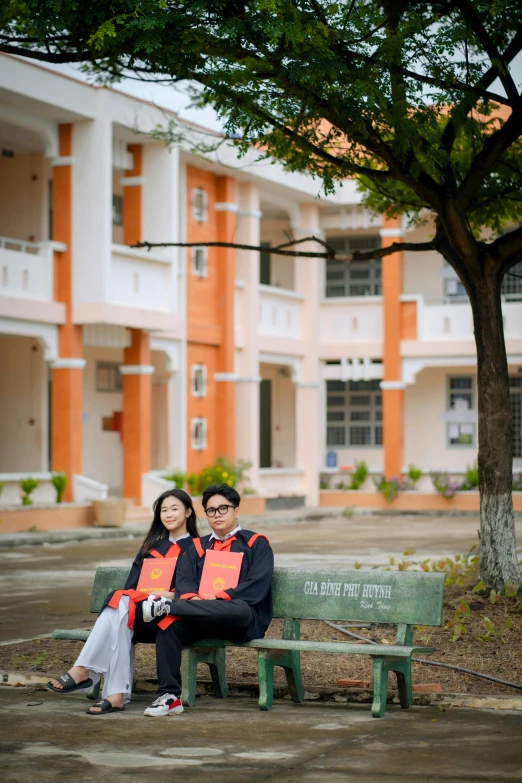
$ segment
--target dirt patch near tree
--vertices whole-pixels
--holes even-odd
[[[467,589],[453,585],[446,588],[444,619],[446,625],[455,617],[455,601],[463,599],[469,608],[469,615],[464,615],[465,631],[459,641],[451,642],[452,629],[434,628],[415,630],[414,642],[435,647],[435,653],[427,658],[467,668],[522,685],[522,618],[520,601],[504,599],[493,605],[485,598],[477,596]],[[81,648],[81,642],[42,640],[0,647],[0,669],[9,671],[40,672],[51,677],[66,671],[74,662]],[[371,679],[371,660],[366,656],[347,656],[331,654],[303,653],[301,657],[304,686],[335,686],[337,679]],[[453,670],[413,663],[413,683],[440,683],[445,692],[515,695],[517,690]],[[257,654],[255,650],[243,649],[230,649],[227,653],[227,677],[230,682],[257,683]],[[320,641],[357,641],[319,621],[303,621],[301,638]],[[154,646],[138,644],[136,658],[136,675],[138,679],[156,678]],[[394,629],[378,628],[352,630],[378,642],[394,642]],[[274,620],[267,635],[273,638],[281,637],[282,620]],[[284,685],[285,679],[282,669],[276,669],[275,682]],[[487,631],[483,616],[488,617],[492,624],[489,638],[483,638]],[[199,668],[201,680],[209,680],[208,668],[203,666]]]

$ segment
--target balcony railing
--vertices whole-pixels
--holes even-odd
[[[259,285],[260,295],[259,334],[263,336],[281,338],[301,339],[301,304],[304,298],[301,294],[289,290],[263,285]]]
[[[417,308],[417,320],[418,328],[417,339],[421,341],[468,340],[474,340],[472,312],[470,304],[465,298],[454,301],[446,299],[442,301],[426,301],[419,297]],[[516,302],[503,300],[502,305],[504,324],[504,333],[506,338],[522,337],[522,306],[520,302]]]
[[[109,301],[115,304],[162,312],[173,312],[176,308],[176,293],[173,289],[175,285],[175,279],[172,261],[170,257],[157,252],[153,253],[113,243],[112,249],[110,283],[109,288]]]
[[[363,342],[381,343],[383,338],[383,306],[382,297],[368,296],[326,300],[321,301],[319,335],[322,344]]]
[[[0,295],[11,297],[49,302],[53,301],[54,251],[64,251],[66,246],[61,243],[49,241],[43,242],[29,242],[7,237],[0,237]]]

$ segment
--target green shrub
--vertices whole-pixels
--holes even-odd
[[[402,480],[401,477],[394,477],[387,480],[384,475],[374,479],[374,483],[377,490],[382,493],[386,501],[390,502],[398,496],[399,492],[407,488],[407,487]]]
[[[248,481],[246,473],[253,463],[243,460],[239,460],[236,464],[224,457],[218,457],[214,465],[203,469],[199,477],[199,489],[201,493],[209,486],[216,484],[226,484],[237,489],[238,491],[242,491],[244,486]]]
[[[477,489],[479,485],[478,466],[476,460],[475,463],[471,466],[468,465],[465,472],[463,481],[462,490],[466,490]]]
[[[5,484],[5,482],[0,482],[0,496],[2,495]]]
[[[56,491],[56,502],[60,504],[63,500],[63,496],[67,485],[67,478],[65,473],[61,472],[56,472],[52,474],[51,482]]]
[[[410,488],[414,489],[415,486],[422,476],[422,469],[418,468],[415,465],[411,464],[408,467],[407,477],[410,484]]]
[[[354,490],[358,490],[362,485],[365,481],[368,475],[368,467],[366,462],[363,460],[359,462],[355,461],[355,467],[352,473],[351,478],[351,482],[350,489]]]
[[[165,474],[163,477],[164,479],[173,483],[176,489],[184,489],[186,481],[186,474],[179,472],[172,472],[174,473]]]
[[[321,490],[328,490],[329,488],[329,483],[330,482],[321,480],[319,485]]]
[[[31,478],[26,478],[21,481],[20,485],[22,492],[22,505],[31,505],[33,501],[30,497],[31,493],[39,486],[39,481]]]
[[[192,473],[187,476],[186,481],[189,493],[192,495],[199,495],[199,477],[196,473]]]

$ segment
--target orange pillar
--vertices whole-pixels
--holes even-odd
[[[149,472],[151,463],[151,379],[154,369],[151,363],[150,335],[139,329],[131,329],[132,343],[124,352],[124,364],[120,369],[123,376],[123,493],[125,498],[132,499],[137,505],[141,505],[141,486],[142,474]]]
[[[218,248],[216,253],[218,274],[218,315],[221,327],[221,341],[218,349],[216,378],[217,384],[216,400],[217,404],[216,437],[219,454],[233,460],[235,456],[235,319],[234,311],[235,301],[235,250],[231,248]],[[233,243],[236,229],[236,181],[230,177],[218,177],[217,182],[217,201],[215,206],[217,213],[217,241]]]
[[[384,470],[385,476],[389,478],[400,475],[403,461],[403,406],[404,388],[401,371],[401,303],[400,298],[402,290],[402,252],[386,256],[382,260],[382,277],[384,320],[384,349],[383,353],[384,377],[381,386],[383,393],[383,424]],[[381,234],[383,247],[387,247],[401,239],[400,220],[385,220]]]
[[[82,473],[82,371],[86,361],[82,357],[82,329],[72,323],[72,129],[72,124],[59,125],[59,158],[53,162],[53,241],[65,243],[65,251],[56,251],[54,255],[54,300],[65,303],[66,317],[65,323],[59,326],[58,340],[59,358],[52,362],[51,405],[51,458],[52,470],[66,472],[68,481],[64,497],[66,501],[72,500],[72,475]]]
[[[121,181],[123,188],[123,240],[125,245],[132,245],[142,239],[142,172],[143,148],[141,144],[132,144],[128,146],[128,151],[133,154],[133,168],[125,172],[125,176]]]

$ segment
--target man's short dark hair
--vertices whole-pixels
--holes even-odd
[[[202,495],[202,505],[205,510],[211,497],[215,495],[220,495],[224,497],[235,507],[239,507],[241,498],[238,492],[232,487],[227,484],[218,484],[209,486],[205,489]]]

